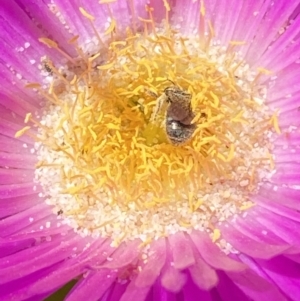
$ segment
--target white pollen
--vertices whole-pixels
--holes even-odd
[[[239,182],[239,185],[242,187],[244,187],[248,185],[249,184],[249,180],[243,180]]]
[[[25,48],[29,48],[30,47],[30,43],[29,42],[25,42],[24,46]]]

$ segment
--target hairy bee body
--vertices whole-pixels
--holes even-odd
[[[191,105],[191,94],[190,94],[176,86],[172,86],[165,89],[163,94],[157,99],[157,103],[153,115],[152,120],[156,120],[155,119],[158,113],[161,109],[164,102],[168,104],[166,111],[165,120],[165,127],[167,136],[170,142],[175,145],[179,145],[184,143],[188,141],[192,136],[197,126],[191,123],[195,116],[192,110]]]
[[[196,127],[191,122],[195,116],[191,108],[191,94],[188,93],[182,90],[179,87],[175,86],[166,88],[164,92],[166,96],[166,100],[169,105],[167,109],[166,116],[166,132],[169,139],[171,143],[177,145],[182,144],[188,141],[192,136],[194,132]]]

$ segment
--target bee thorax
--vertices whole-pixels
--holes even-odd
[[[189,107],[190,106],[179,104],[181,103],[173,103],[168,107],[167,112],[167,116],[173,119],[174,120],[181,121],[185,119],[192,113]]]

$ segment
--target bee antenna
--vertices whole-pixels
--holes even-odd
[[[166,79],[171,82],[174,86],[177,86],[174,81],[173,81],[168,78]]]

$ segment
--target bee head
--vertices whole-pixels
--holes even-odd
[[[166,88],[165,88],[164,92],[167,97],[167,102],[170,103],[172,102],[172,96],[174,93],[174,88],[172,87],[168,87]]]

